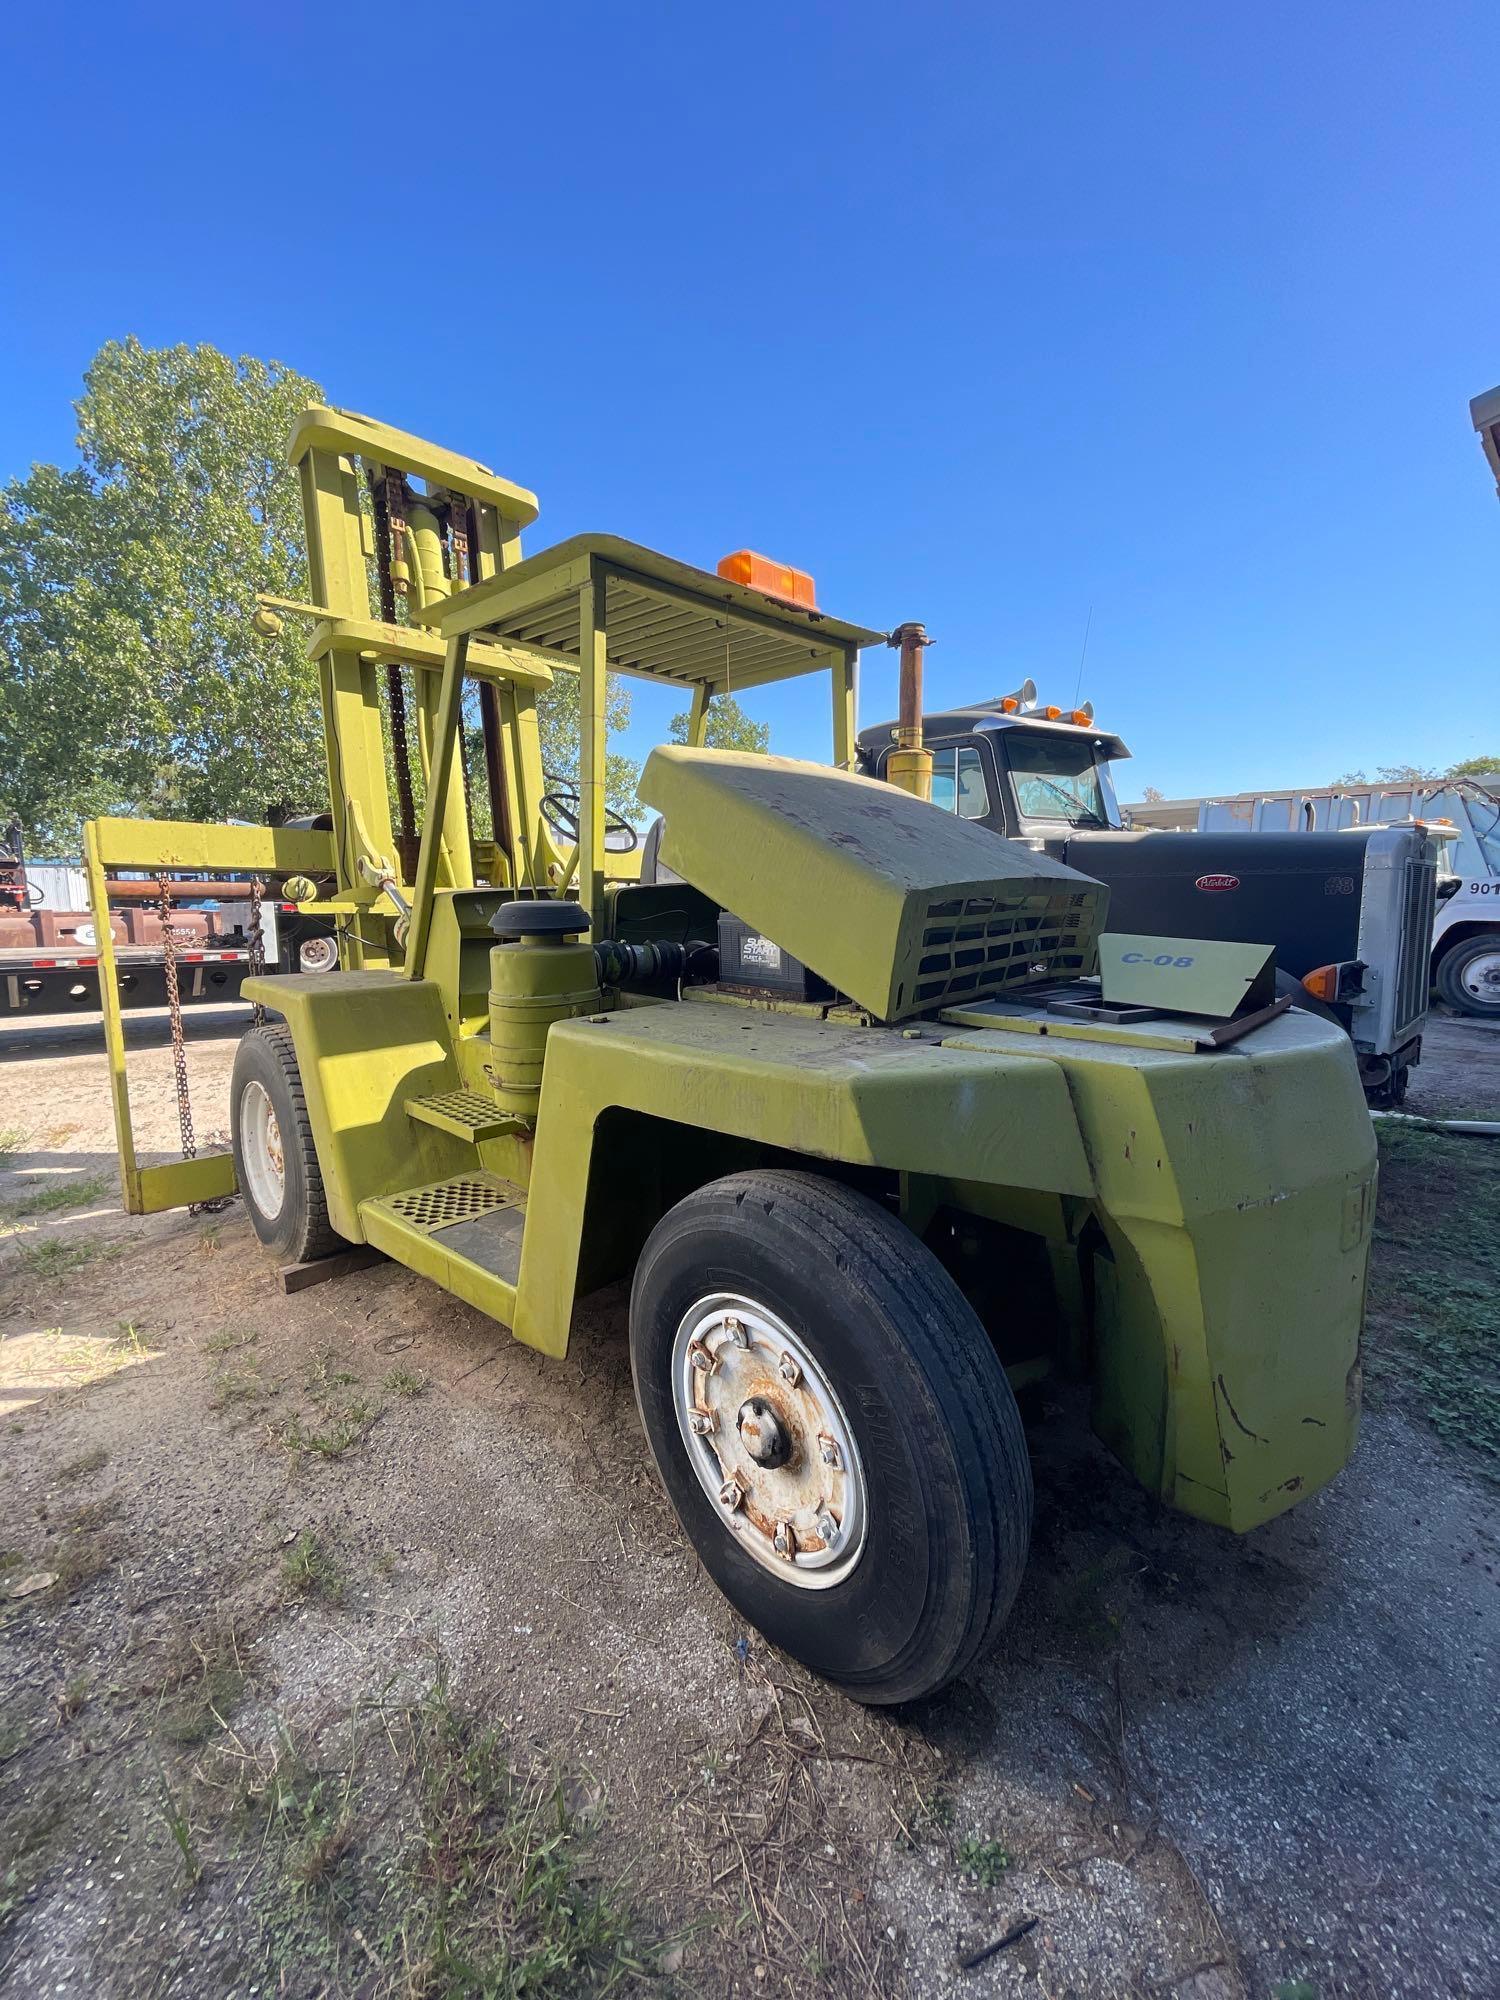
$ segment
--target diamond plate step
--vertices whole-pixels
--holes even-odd
[[[475,1092],[460,1090],[405,1100],[404,1109],[409,1117],[460,1138],[478,1142],[510,1129],[514,1122],[498,1110],[493,1101]]]
[[[526,1195],[522,1188],[494,1174],[478,1172],[363,1201],[359,1211],[367,1242],[409,1268],[438,1281],[457,1296],[509,1324],[512,1320],[526,1210]]]

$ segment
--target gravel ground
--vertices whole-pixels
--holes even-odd
[[[284,1299],[237,1206],[216,1218],[125,1218],[105,1194],[17,1240],[107,1249],[54,1275],[0,1257],[1,1540],[30,1567],[85,1547],[98,1572],[7,1607],[0,1628],[0,1879],[17,1905],[0,1931],[0,1990],[23,1995],[378,1991],[361,1961],[317,1959],[278,1930],[255,1855],[207,1801],[193,1810],[206,1876],[189,1890],[161,1806],[163,1773],[203,1774],[207,1753],[163,1743],[160,1662],[206,1616],[232,1611],[253,1652],[229,1735],[253,1759],[283,1731],[317,1744],[383,1687],[420,1686],[440,1650],[457,1692],[520,1749],[587,1773],[604,1798],[604,1852],[631,1862],[633,1892],[663,1936],[695,1924],[661,1982],[682,1992],[1167,1996],[1180,2000],[1489,1995],[1496,1992],[1500,1510],[1493,1485],[1397,1398],[1369,1412],[1357,1458],[1330,1490],[1238,1541],[1156,1509],[1087,1435],[1069,1396],[1047,1404],[1031,1431],[1039,1496],[1032,1566],[1001,1650],[967,1681],[915,1713],[873,1718],[798,1674],[734,1619],[684,1548],[645,1461],[629,1384],[621,1293],[584,1302],[567,1362],[552,1364],[390,1264]],[[0,1030],[0,1124],[32,1135],[0,1175],[0,1204],[41,1175],[104,1172],[113,1162],[102,1062],[83,1021]],[[1436,1021],[1409,1108],[1500,1116],[1500,1030]],[[275,1434],[294,1407],[313,1422],[334,1366],[377,1413],[350,1452],[326,1463],[276,1449]],[[176,1126],[161,1022],[131,1022],[143,1152],[170,1152]],[[191,1058],[201,1129],[210,1131],[243,1014],[195,1018]],[[339,1604],[289,1596],[280,1579],[284,1549],[315,1531],[348,1581]],[[738,1872],[730,1845],[772,1791],[789,1802],[776,1831]],[[1378,1248],[1370,1340],[1385,1338],[1385,1255]],[[968,1972],[957,1960],[1036,1918],[1036,1925]],[[383,1387],[396,1365],[426,1380],[409,1401]]]

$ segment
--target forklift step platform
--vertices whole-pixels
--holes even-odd
[[[526,1205],[526,1193],[517,1185],[489,1172],[477,1172],[362,1202],[359,1211],[367,1242],[407,1267],[439,1281],[458,1296],[510,1324],[519,1272]]]
[[[405,1099],[404,1108],[409,1117],[458,1137],[478,1142],[494,1136],[507,1129],[512,1122],[491,1100],[473,1091],[457,1090],[429,1096]]]

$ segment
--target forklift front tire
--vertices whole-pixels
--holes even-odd
[[[236,1178],[256,1234],[263,1245],[289,1263],[307,1262],[331,1253],[341,1243],[329,1224],[324,1189],[291,1033],[284,1024],[272,1022],[253,1028],[244,1035],[237,1052],[231,1079],[231,1141]]]
[[[1009,1382],[982,1325],[938,1260],[883,1206],[813,1173],[777,1170],[736,1174],[696,1190],[661,1219],[642,1252],[631,1293],[630,1344],[638,1405],[656,1463],[678,1516],[710,1575],[737,1610],[778,1646],[864,1704],[895,1704],[930,1695],[972,1665],[1003,1624],[1025,1568],[1033,1492],[1025,1439]]]

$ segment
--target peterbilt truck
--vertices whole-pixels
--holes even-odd
[[[1421,825],[1363,825],[1322,833],[1251,834],[1245,831],[1164,831],[1127,828],[1116,794],[1111,767],[1131,754],[1117,734],[1099,727],[1091,708],[1039,704],[1032,681],[1010,694],[924,717],[934,802],[1005,837],[1028,842],[1111,887],[1111,925],[1118,930],[1268,944],[1276,953],[1278,987],[1298,1005],[1340,1022],[1353,1042],[1367,1098],[1375,1108],[1400,1104],[1420,1052],[1429,999],[1429,949],[1439,897],[1459,886],[1442,861],[1443,840]],[[882,723],[859,733],[857,769],[881,777],[896,750],[896,724]]]

